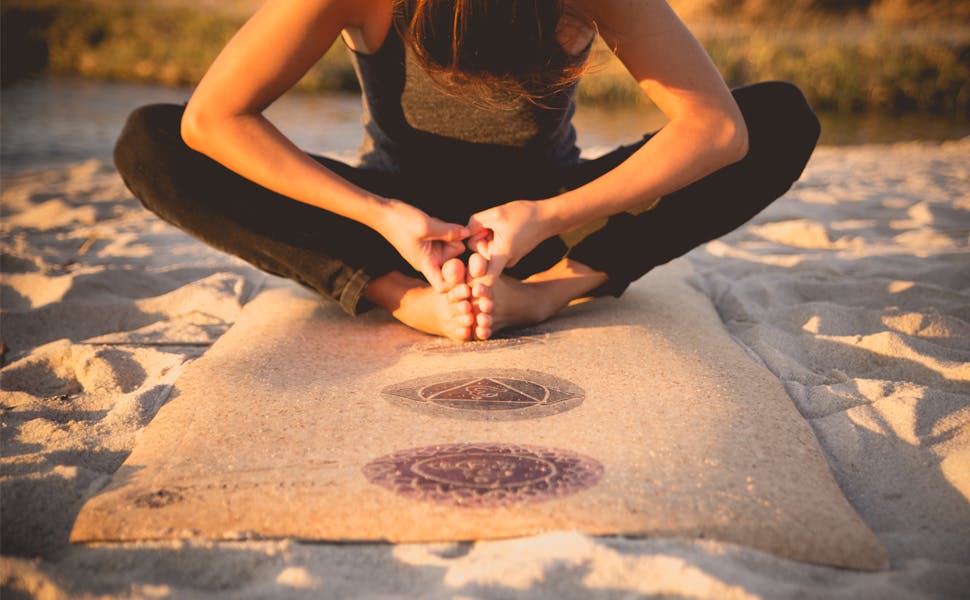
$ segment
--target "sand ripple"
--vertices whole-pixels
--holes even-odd
[[[81,504],[103,487],[131,451],[140,432],[164,403],[185,363],[200,354],[229,327],[264,278],[246,265],[210,250],[141,210],[109,166],[95,161],[3,180],[0,297],[5,355],[0,380],[2,412],[0,486],[2,493],[0,587],[37,596],[101,595],[147,597],[187,596],[448,598],[463,597],[611,598],[656,595],[697,598],[962,598],[970,587],[970,198],[970,139],[941,145],[916,144],[820,150],[797,187],[746,228],[691,253],[699,281],[737,341],[778,376],[817,435],[843,491],[891,553],[892,569],[881,573],[859,573],[791,562],[727,544],[693,540],[629,540],[558,534],[502,542],[411,546],[303,544],[291,540],[221,543],[194,541],[71,547],[66,538]]]
[[[896,559],[917,557],[970,564],[970,369],[970,162],[970,138],[937,146],[916,144],[819,151],[805,176],[786,197],[757,217],[752,224],[690,255],[729,332],[783,380],[793,400],[815,429],[844,491]]]
[[[66,535],[82,502],[106,483],[131,450],[138,435],[168,398],[173,383],[186,362],[202,354],[234,321],[241,308],[265,277],[248,266],[208,249],[147,213],[126,191],[113,168],[96,160],[59,170],[22,175],[3,181],[2,270],[0,277],[4,353],[0,382],[3,415],[2,518],[3,553],[50,556],[67,550]]]

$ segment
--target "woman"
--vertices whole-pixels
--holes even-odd
[[[417,330],[458,340],[487,339],[502,329],[546,320],[575,298],[620,293],[643,273],[741,225],[787,190],[803,170],[819,135],[818,122],[798,89],[779,81],[729,91],[701,46],[663,0],[270,0],[235,35],[202,79],[186,107],[155,105],[138,109],[130,117],[115,150],[116,163],[130,189],[149,209],[208,243],[243,258],[267,271],[294,279],[339,302],[351,315],[373,303]],[[262,115],[262,111],[298,80],[340,36],[352,51],[364,95],[366,134],[359,167],[301,152]],[[572,125],[574,87],[597,31],[669,121],[662,130],[592,161],[579,160]],[[559,235],[606,217],[607,224],[569,249]]]

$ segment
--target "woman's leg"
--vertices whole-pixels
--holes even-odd
[[[769,82],[736,89],[733,93],[745,118],[749,132],[749,151],[744,159],[664,198],[651,209],[638,215],[623,213],[610,218],[605,226],[582,240],[554,265],[545,267],[521,280],[504,278],[490,290],[474,294],[478,303],[492,316],[491,328],[480,328],[476,335],[486,337],[505,327],[537,322],[549,318],[573,299],[586,295],[620,295],[630,283],[652,269],[739,227],[788,190],[801,174],[816,144],[820,130],[817,118],[797,88],[784,82]],[[572,168],[563,179],[564,188],[578,187],[615,168],[646,142],[648,138]],[[484,261],[474,256],[469,265],[471,277],[484,273]]]
[[[820,131],[818,120],[802,94],[795,86],[782,82],[768,82],[737,89],[733,92],[746,121],[749,137],[749,151],[745,158],[665,197],[653,208],[636,216],[626,213],[611,217],[605,226],[576,245],[569,253],[569,258],[596,271],[605,273],[610,280],[595,293],[619,296],[629,284],[653,268],[680,256],[694,248],[738,228],[787,191],[800,176],[814,150]],[[631,154],[639,145],[619,149],[616,155],[607,155],[600,166],[593,161],[577,168],[581,177],[570,185],[583,184],[583,178],[599,176],[598,167],[608,169]]]
[[[130,190],[149,209],[164,219],[212,246],[237,256],[267,272],[295,280],[338,302],[349,313],[356,314],[365,287],[372,278],[394,271],[409,272],[407,265],[390,244],[374,231],[358,223],[274,193],[238,175],[205,156],[188,148],[181,139],[180,126],[183,107],[175,105],[152,105],[137,109],[131,114],[115,147],[114,158],[118,169]],[[314,157],[329,168],[356,184],[382,194],[393,195],[395,180],[378,172],[357,169],[330,159]]]

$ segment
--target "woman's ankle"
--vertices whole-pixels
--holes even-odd
[[[606,274],[595,270],[579,262],[565,258],[551,268],[527,278],[520,283],[530,288],[528,309],[534,322],[540,322],[551,318],[574,300],[585,296],[590,292],[604,284],[609,279]]]
[[[428,286],[421,280],[407,276],[397,271],[393,271],[370,280],[365,287],[363,294],[365,298],[374,304],[392,313],[400,307],[401,301],[405,294],[414,288]]]
[[[545,271],[534,274],[522,280],[526,283],[533,283],[553,281],[569,281],[571,285],[579,294],[576,298],[580,297],[583,293],[591,291],[604,284],[609,280],[607,274],[593,269],[584,264],[566,257]]]

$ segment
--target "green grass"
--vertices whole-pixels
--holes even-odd
[[[790,15],[785,25],[723,19],[697,23],[696,32],[731,86],[767,79],[783,79],[798,83],[817,109],[841,111],[923,112],[959,116],[970,115],[970,24],[934,21],[918,26],[901,26],[866,18],[813,20],[807,28],[794,25]],[[215,56],[244,20],[245,10],[214,10],[211,5],[169,1],[135,2],[100,0],[7,0],[2,7],[3,76],[8,81],[25,72],[43,68],[49,72],[97,78],[146,81],[192,85],[199,80]],[[602,44],[594,54],[594,64],[580,86],[579,97],[582,102],[625,103],[642,101],[637,85]],[[299,89],[313,91],[358,89],[352,67],[344,46],[339,43],[300,81]]]

